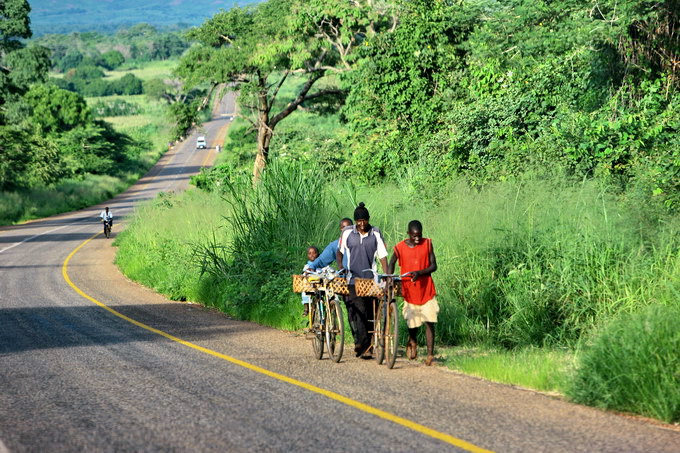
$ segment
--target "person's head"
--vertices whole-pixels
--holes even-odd
[[[307,256],[309,261],[314,261],[319,255],[319,251],[317,247],[315,246],[311,246],[307,248]]]
[[[109,207],[105,207],[105,211],[108,212],[109,211]]]
[[[360,202],[354,211],[354,219],[356,223],[358,230],[363,233],[368,231],[369,225],[370,215],[368,210],[363,202]]]
[[[353,225],[353,221],[349,218],[346,217],[346,218],[341,219],[340,223],[340,227],[341,231],[345,228],[349,226]]]
[[[407,234],[410,240],[415,244],[419,244],[422,239],[422,234],[423,228],[421,222],[417,220],[411,220],[408,225]]]

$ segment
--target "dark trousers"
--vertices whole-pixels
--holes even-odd
[[[348,285],[349,295],[346,304],[348,311],[348,318],[353,329],[353,334],[355,338],[355,343],[360,345],[362,352],[367,350],[371,344],[373,327],[373,298],[369,297],[360,297],[356,295],[355,285]]]

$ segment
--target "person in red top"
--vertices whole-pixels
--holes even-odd
[[[402,291],[405,302],[402,313],[407,323],[409,334],[409,339],[406,351],[408,357],[412,360],[417,357],[417,334],[420,326],[424,323],[426,327],[427,357],[425,364],[430,366],[434,359],[433,351],[434,347],[435,325],[439,308],[436,298],[436,290],[431,274],[437,270],[436,257],[433,248],[431,239],[422,237],[422,223],[416,219],[408,223],[407,238],[396,245],[388,267],[388,273],[394,272],[395,264],[398,261],[401,274],[409,274],[402,282]]]

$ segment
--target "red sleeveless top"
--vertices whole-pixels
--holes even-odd
[[[405,241],[400,242],[393,248],[398,260],[401,274],[424,269],[430,266],[429,256],[432,246],[430,238],[423,238],[422,242],[414,247],[409,247]],[[405,301],[415,305],[422,305],[435,297],[436,292],[432,276],[421,276],[413,283],[410,278],[406,277],[402,280],[402,290]]]

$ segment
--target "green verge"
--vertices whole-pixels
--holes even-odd
[[[452,369],[500,383],[515,385],[546,392],[555,392],[564,395],[569,387],[570,378],[574,365],[574,353],[569,350],[530,348],[513,351],[479,348],[461,348],[439,347],[438,354],[443,357],[444,365]]]
[[[669,422],[680,421],[680,304],[676,303],[672,306],[654,305],[635,313],[622,315],[610,323],[593,339],[580,356],[576,374],[567,392],[577,402],[604,408],[641,414]]]

